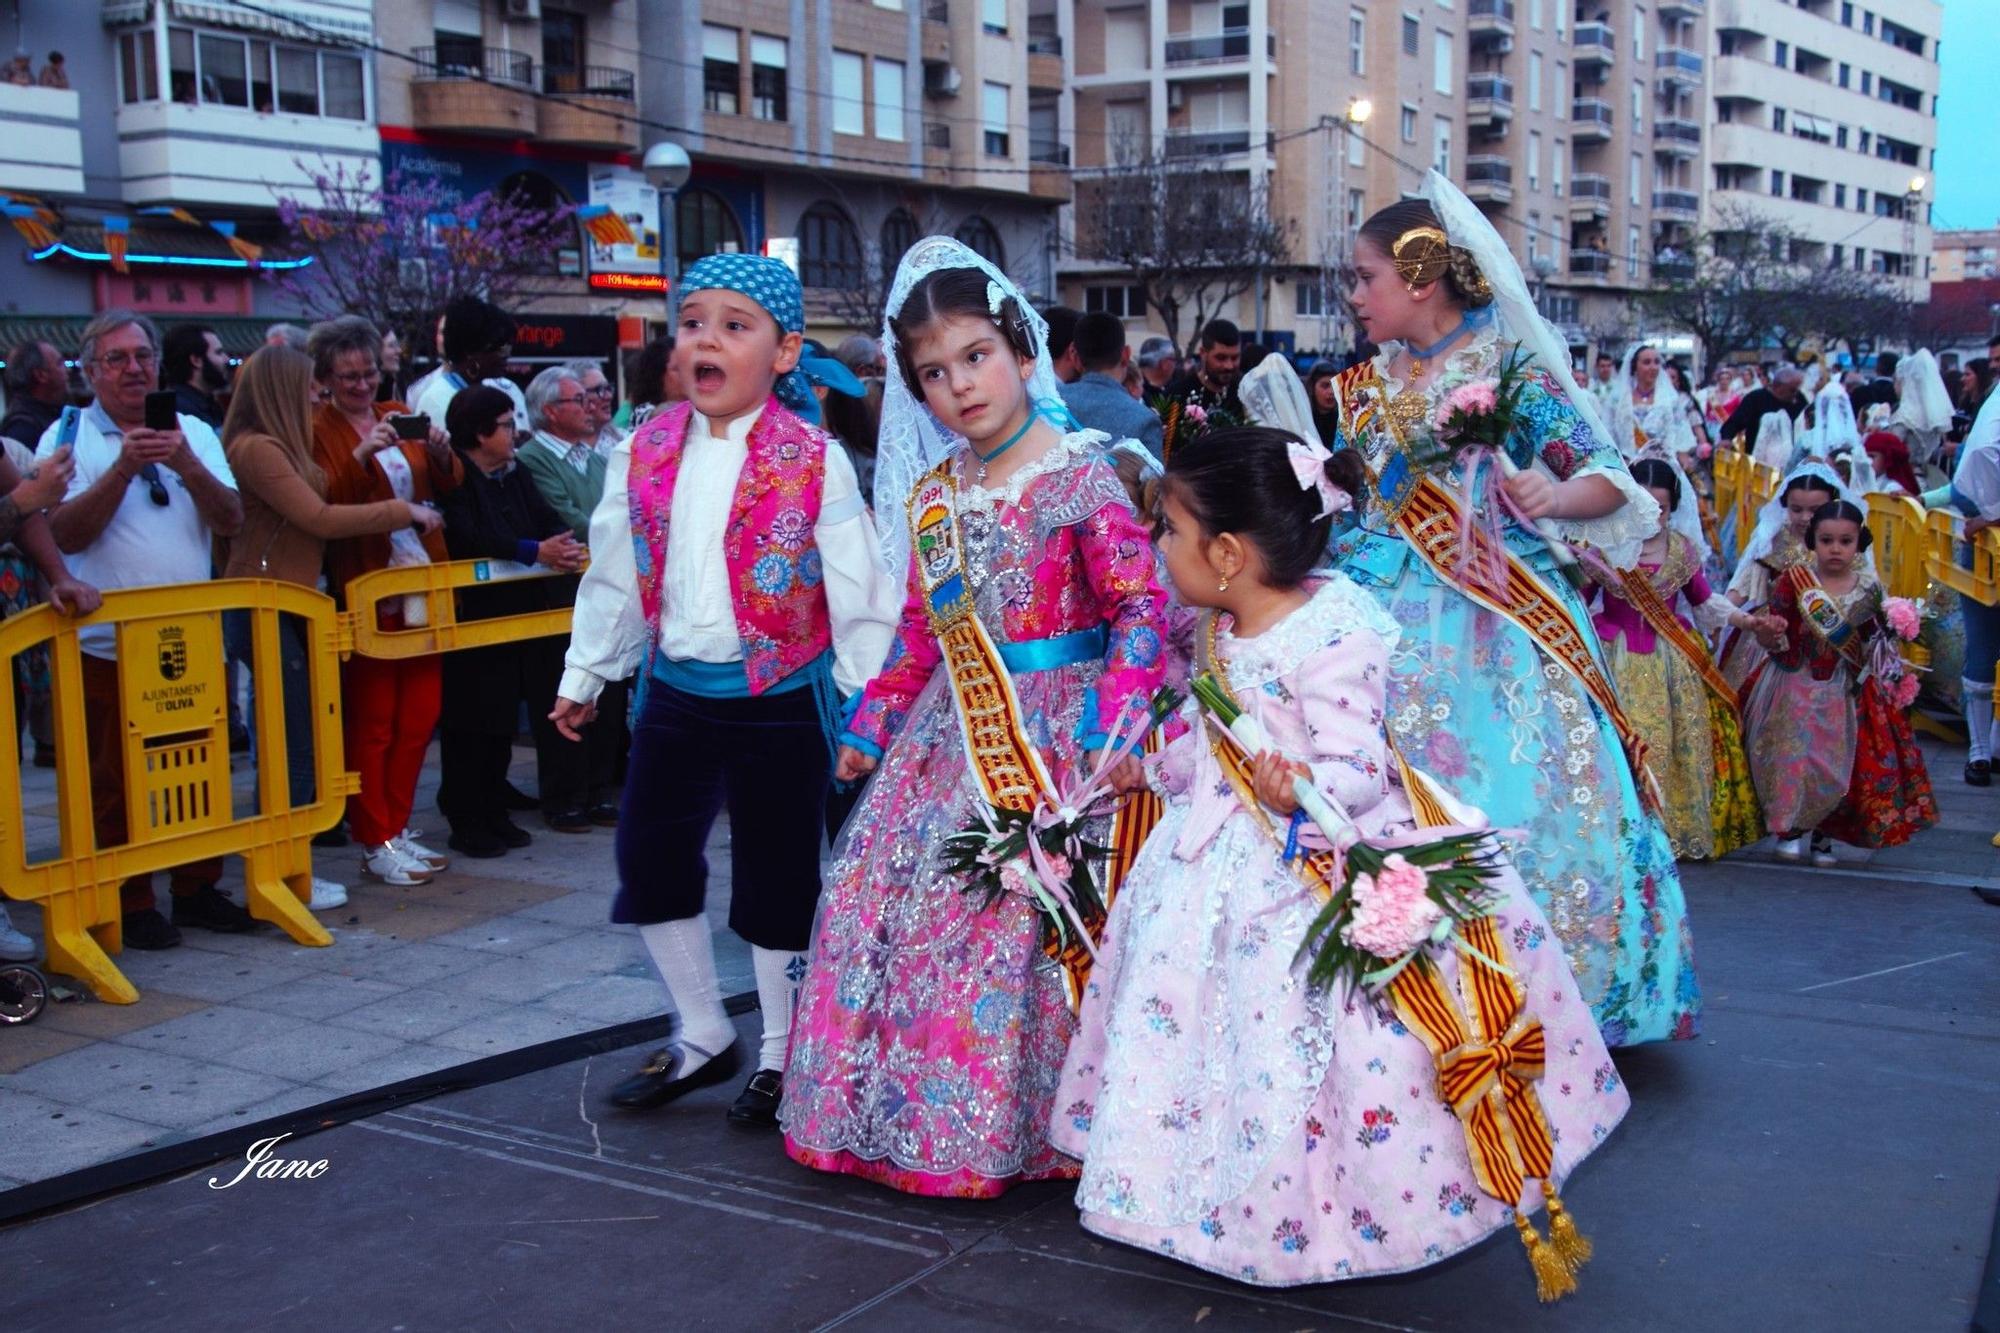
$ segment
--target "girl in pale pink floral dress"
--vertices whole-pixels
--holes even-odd
[[[1115,901],[1059,1090],[1052,1139],[1085,1162],[1077,1200],[1087,1230],[1250,1283],[1281,1286],[1403,1271],[1434,1263],[1513,1223],[1514,1210],[1479,1188],[1462,1124],[1442,1100],[1431,1050],[1371,995],[1309,985],[1296,954],[1320,905],[1263,823],[1238,803],[1191,703],[1190,726],[1147,770],[1168,805]],[[1312,577],[1330,520],[1360,482],[1351,450],[1332,459],[1281,431],[1222,431],[1175,453],[1168,466],[1159,542],[1180,599],[1212,610],[1212,654],[1230,690],[1283,753],[1257,757],[1254,788],[1283,831],[1295,774],[1337,799],[1369,839],[1411,829],[1414,815],[1382,723],[1388,659],[1400,631],[1376,600],[1340,575]],[[1552,1181],[1562,1180],[1620,1121],[1630,1101],[1557,941],[1512,867],[1501,861],[1491,882],[1503,951],[1546,1038],[1546,1071],[1533,1083],[1554,1139]],[[1455,950],[1426,950],[1455,996],[1462,972]],[[1518,1200],[1525,1211],[1544,1201],[1533,1181]],[[1459,823],[1484,826],[1478,813],[1456,806]]]
[[[879,766],[829,872],[795,1024],[780,1120],[794,1161],[920,1194],[990,1198],[1021,1180],[1075,1177],[1076,1163],[1049,1145],[1047,1121],[1074,1021],[1063,971],[1044,951],[1042,918],[1022,896],[987,897],[940,863],[945,839],[976,824],[982,793],[969,764],[957,690],[921,576],[939,568],[935,547],[909,559],[911,591],[889,659],[847,724],[837,773],[848,780]],[[922,463],[946,468],[956,497],[957,573],[1017,695],[1021,729],[1062,791],[1093,765],[1123,711],[1148,700],[1165,672],[1163,602],[1151,545],[1095,433],[1060,429],[1042,417],[1061,413],[1039,318],[1000,273],[954,240],[930,237],[910,249],[892,291],[884,340],[896,367],[885,397],[877,492],[880,525],[906,524],[906,494],[895,494],[897,443],[919,421],[940,447]],[[1103,843],[1109,821],[1098,821],[1090,840]]]

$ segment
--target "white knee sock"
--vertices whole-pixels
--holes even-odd
[[[806,957],[803,953],[753,946],[753,963],[763,1022],[763,1035],[758,1069],[784,1071],[786,1064],[792,1021],[805,971]]]
[[[1963,709],[1968,731],[1968,762],[1991,760],[1994,750],[1995,715],[1993,682],[1978,682],[1962,679]]]
[[[640,936],[670,993],[670,1001],[680,1018],[683,1047],[696,1046],[711,1054],[718,1054],[734,1040],[735,1032],[723,1006],[709,926],[704,914],[687,919],[639,925]],[[683,1077],[706,1063],[708,1057],[688,1048],[682,1071]]]

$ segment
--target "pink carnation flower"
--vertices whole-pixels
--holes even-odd
[[[1893,693],[1894,704],[1900,709],[1907,709],[1914,703],[1920,691],[1920,681],[1915,672],[1907,672],[1895,682]]]
[[[1197,424],[1207,424],[1207,413],[1204,407],[1197,404],[1188,404],[1184,410],[1184,416]]]
[[[1060,854],[1047,854],[1046,859],[1052,876],[1057,884],[1067,884],[1073,871],[1073,865],[1069,858]]]
[[[1445,429],[1454,415],[1462,413],[1470,417],[1492,413],[1497,407],[1497,382],[1489,379],[1469,382],[1453,390],[1439,406],[1433,424],[1439,429]]]
[[[1882,608],[1885,619],[1896,635],[1906,641],[1914,641],[1918,636],[1921,625],[1921,617],[1915,605],[1909,599],[1892,597],[1885,600]]]
[[[1441,909],[1428,897],[1428,874],[1399,854],[1391,854],[1377,875],[1359,874],[1354,881],[1353,911],[1342,937],[1353,946],[1379,958],[1396,958],[1424,943],[1442,916]]]

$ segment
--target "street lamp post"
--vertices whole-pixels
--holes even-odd
[[[1335,275],[1323,288],[1322,299],[1323,343],[1330,342],[1325,324],[1333,318],[1332,308],[1339,295],[1338,271],[1344,264],[1349,245],[1345,180],[1345,167],[1352,139],[1372,116],[1372,100],[1357,95],[1350,97],[1340,125],[1340,134],[1334,138],[1335,154],[1333,177],[1333,200],[1329,220],[1338,239],[1332,245]],[[1344,327],[1347,322],[1343,316],[1341,322]]]
[[[643,175],[659,195],[660,274],[671,327],[672,289],[677,275],[676,194],[689,180],[692,163],[682,146],[663,139],[647,149],[643,161]]]

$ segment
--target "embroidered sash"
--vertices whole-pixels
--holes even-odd
[[[1738,708],[1734,692],[1699,639],[1679,621],[1652,580],[1640,569],[1617,571],[1617,583],[1608,589],[1625,599],[1641,616],[1658,637],[1676,647],[1694,668],[1713,697],[1734,713]]]
[[[931,631],[938,642],[950,680],[970,768],[986,800],[995,807],[1027,813],[1057,796],[1042,756],[1023,728],[1023,708],[997,647],[975,611],[957,515],[957,484],[949,459],[919,482],[907,503],[917,575]],[[1083,940],[1072,937],[1067,946],[1044,942],[1052,957],[1061,965],[1072,1008],[1080,1004],[1092,957]],[[1089,911],[1082,919],[1093,940],[1101,938],[1105,916]],[[1112,887],[1107,883],[1104,899],[1108,909]]]
[[[1578,1234],[1549,1178],[1554,1167],[1553,1136],[1533,1085],[1545,1072],[1546,1042],[1542,1024],[1527,1011],[1525,986],[1505,965],[1508,955],[1494,918],[1488,917],[1460,925],[1458,996],[1429,958],[1421,955],[1389,981],[1385,992],[1400,1022],[1424,1042],[1435,1062],[1438,1094],[1459,1120],[1480,1188],[1516,1211],[1515,1225],[1535,1271],[1541,1300],[1550,1301],[1575,1290],[1575,1273],[1590,1256],[1590,1243]],[[1251,759],[1207,716],[1212,750],[1240,803],[1280,847],[1285,841],[1253,791]],[[1428,777],[1410,765],[1387,737],[1418,825],[1427,827],[1455,823]],[[1291,864],[1319,902],[1332,897],[1337,861],[1332,851],[1309,852]],[[1548,1239],[1541,1237],[1519,1206],[1528,1180],[1539,1180],[1550,1215]]]
[[[1544,654],[1578,683],[1612,723],[1627,756],[1641,799],[1657,812],[1665,806],[1646,761],[1646,744],[1621,708],[1614,686],[1564,604],[1525,563],[1481,527],[1463,522],[1459,500],[1413,463],[1396,431],[1396,412],[1375,406],[1387,391],[1365,362],[1340,377],[1343,411],[1351,395],[1359,395],[1351,414],[1356,431],[1382,431],[1390,442],[1390,456],[1375,478],[1377,495],[1393,526],[1440,581],[1509,621],[1532,639]],[[1505,597],[1498,599],[1457,579],[1452,570],[1505,567]],[[1464,557],[1462,542],[1468,540],[1473,548],[1469,560]]]

